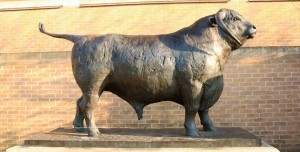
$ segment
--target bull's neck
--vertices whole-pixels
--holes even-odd
[[[221,35],[218,33],[218,29],[214,28],[209,28],[208,32],[211,34],[207,34],[211,36],[212,43],[213,45],[212,50],[218,58],[219,60],[220,65],[223,71],[225,64],[227,61],[229,57],[229,56],[234,49],[230,43]]]
[[[208,54],[216,56],[220,65],[221,70],[223,71],[225,63],[226,63],[230,54],[233,49],[231,44],[227,41],[225,39],[221,34],[220,36],[218,29],[210,26],[206,26],[206,28],[202,28],[200,31],[199,28],[191,27],[193,28],[186,29],[186,32],[183,32],[186,38],[191,39],[192,43],[200,49],[208,53]]]

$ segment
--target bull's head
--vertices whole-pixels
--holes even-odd
[[[230,37],[231,41],[236,44],[230,44],[232,45],[236,48],[237,48],[243,45],[247,39],[254,38],[254,37],[256,33],[256,27],[246,20],[238,13],[235,11],[227,9],[222,9],[213,17],[209,17],[209,22],[213,25],[211,26],[219,27],[226,35]]]

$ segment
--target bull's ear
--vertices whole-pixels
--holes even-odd
[[[215,17],[209,17],[208,20],[213,27],[217,27],[218,25],[216,21]]]

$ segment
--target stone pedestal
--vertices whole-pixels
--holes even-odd
[[[181,150],[193,152],[193,151],[210,152],[228,151],[233,152],[235,151],[240,152],[260,152],[258,151],[267,152],[280,152],[274,148],[262,143],[260,139],[243,129],[239,128],[217,128],[220,130],[216,132],[205,132],[201,131],[202,137],[200,138],[193,138],[185,136],[183,128],[161,129],[142,129],[116,128],[108,129],[100,128],[101,135],[98,137],[88,137],[86,133],[77,133],[75,129],[59,128],[50,132],[42,134],[34,135],[31,139],[26,139],[23,146],[18,146],[8,149],[7,152],[15,152],[20,150],[25,152],[34,151],[47,151],[51,152],[60,151],[67,151],[74,152],[86,149],[98,151],[131,151],[159,151],[163,152],[168,151],[176,152]]]

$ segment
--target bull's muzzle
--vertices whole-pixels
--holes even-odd
[[[251,39],[255,37],[256,33],[256,27],[253,25],[252,24],[249,34],[247,36],[248,39]]]

